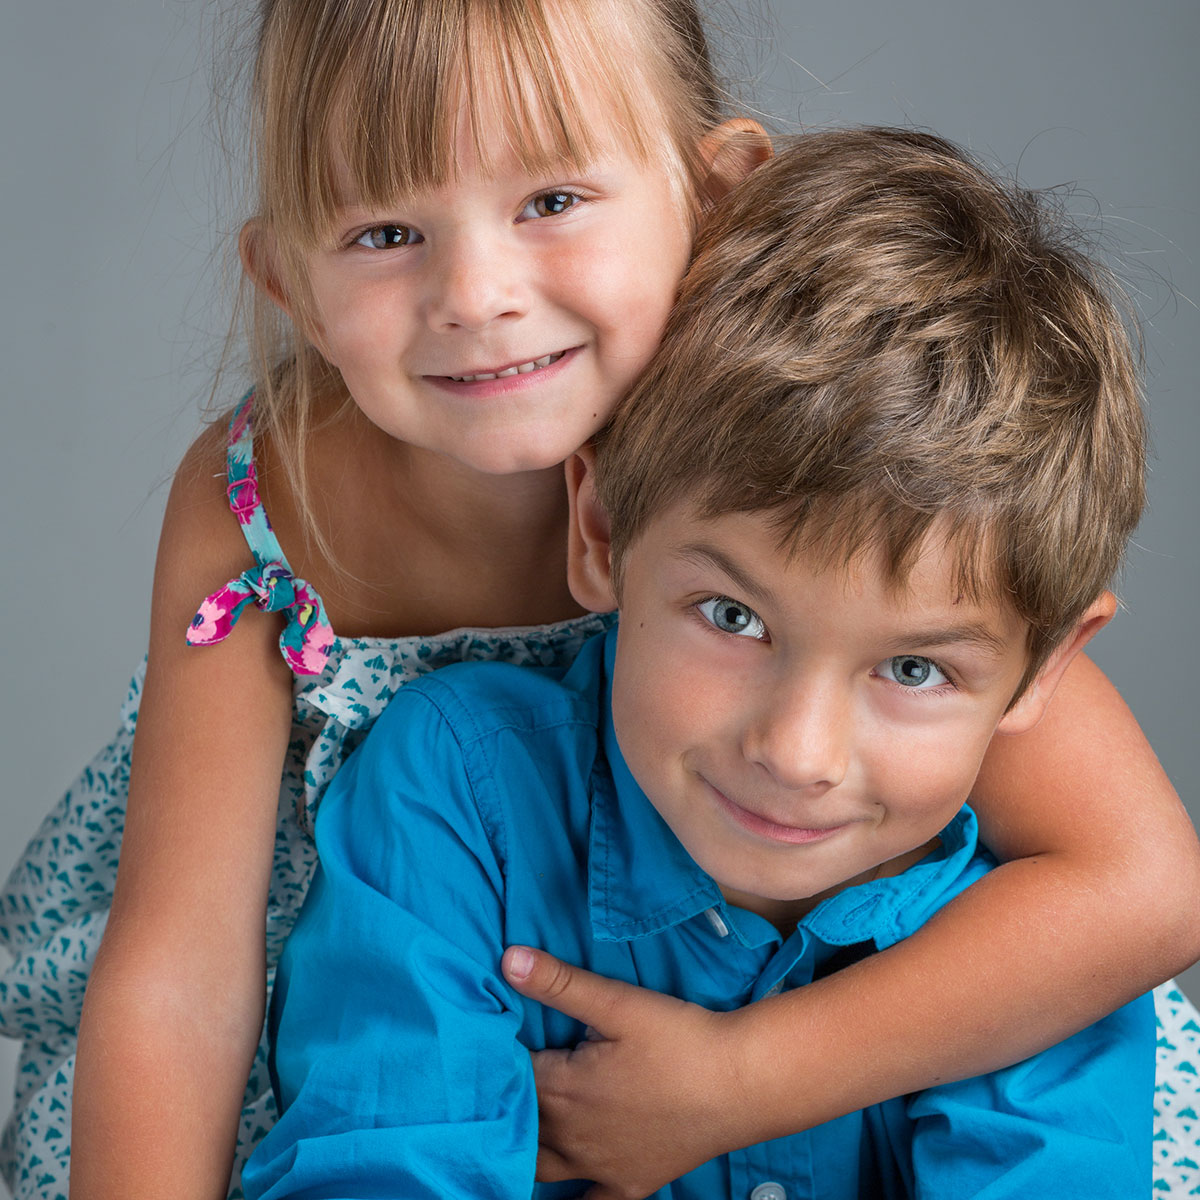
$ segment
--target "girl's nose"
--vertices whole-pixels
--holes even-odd
[[[464,232],[447,239],[432,258],[430,264],[428,316],[431,326],[437,331],[460,330],[479,331],[499,318],[522,315],[528,304],[517,263],[501,241]]]
[[[744,753],[747,759],[765,769],[779,786],[796,790],[829,790],[844,781],[850,759],[853,730],[852,707],[848,699],[834,687],[811,681],[790,681],[783,686],[770,689],[764,696],[744,735]]]

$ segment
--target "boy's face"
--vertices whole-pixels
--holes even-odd
[[[922,855],[967,797],[996,728],[1016,730],[1034,724],[1048,695],[1042,679],[1056,670],[1056,654],[1036,684],[1005,714],[1027,666],[1026,627],[1012,610],[955,595],[953,552],[929,543],[904,590],[893,590],[868,554],[848,568],[815,569],[803,556],[783,554],[761,513],[703,519],[687,504],[658,515],[625,556],[612,709],[620,747],[636,780],[693,858],[718,882],[727,899],[785,926],[830,893],[905,867]]]

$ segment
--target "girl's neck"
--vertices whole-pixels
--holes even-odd
[[[279,536],[295,567],[323,594],[335,631],[344,636],[401,636],[430,634],[464,626],[486,627],[551,623],[581,613],[566,588],[567,500],[561,468],[504,476],[482,474],[444,456],[415,449],[382,433],[356,411],[324,427],[311,455],[310,485],[319,520],[338,561],[332,564],[313,554],[302,565],[290,546],[304,547],[304,537],[283,526]]]
[[[476,548],[476,559],[490,559],[489,547],[504,546],[510,554],[550,544],[565,556],[567,500],[562,468],[558,465],[545,470],[507,475],[493,475],[477,472],[444,455],[421,451],[388,439],[395,449],[385,470],[396,506],[408,510],[413,521],[430,540]]]

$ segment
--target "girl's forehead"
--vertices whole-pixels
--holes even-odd
[[[403,115],[377,130],[343,104],[331,128],[327,149],[340,203],[372,204],[422,192],[451,188],[468,178],[546,177],[585,170],[601,162],[631,161],[644,166],[674,155],[661,120],[655,122],[649,114],[656,106],[649,101],[634,115],[601,76],[571,64],[549,87],[529,69],[502,72],[460,69],[452,72],[432,120],[422,121]]]
[[[305,242],[328,240],[348,199],[365,206],[387,205],[401,197],[451,186],[466,173],[486,176],[513,169],[541,176],[611,157],[664,165],[679,196],[689,196],[697,131],[679,119],[680,68],[653,33],[657,4],[632,0],[530,1],[515,5],[466,3],[450,7],[460,15],[449,23],[442,4],[418,5],[414,11],[437,26],[435,36],[418,20],[384,34],[352,22],[341,48],[311,46],[319,69],[305,68],[298,96],[279,91],[267,124],[272,137],[263,159],[262,192],[270,222]]]

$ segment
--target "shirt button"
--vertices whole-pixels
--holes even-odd
[[[749,1200],[787,1200],[786,1192],[783,1186],[773,1181],[760,1183],[751,1191]]]
[[[728,936],[730,931],[727,925],[715,907],[707,910],[705,914],[711,925],[720,938],[724,938]]]

